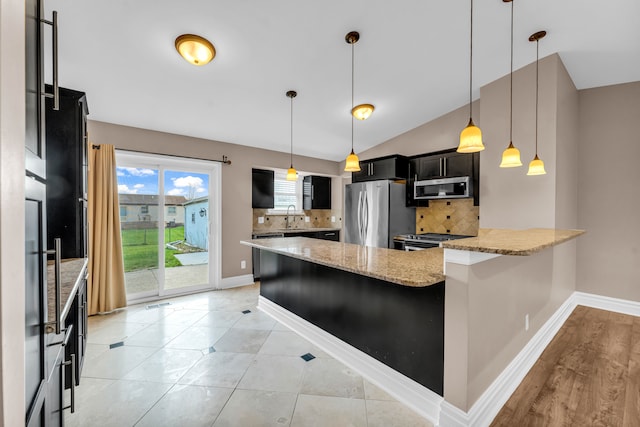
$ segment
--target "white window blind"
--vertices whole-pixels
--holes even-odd
[[[276,172],[274,176],[274,210],[287,210],[288,206],[293,205],[296,211],[301,209],[301,187],[299,184],[300,178],[296,181],[286,181],[286,173]]]

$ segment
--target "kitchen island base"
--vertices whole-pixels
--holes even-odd
[[[261,301],[267,300],[328,333],[441,396],[443,391],[444,347],[444,282],[424,287],[408,287],[263,250],[261,256]]]

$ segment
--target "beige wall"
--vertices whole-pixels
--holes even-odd
[[[251,274],[251,248],[241,245],[238,241],[250,239],[252,230],[251,181],[251,167],[289,168],[289,154],[226,143],[183,136],[117,125],[90,120],[88,127],[90,141],[99,144],[113,144],[118,149],[130,150],[215,160],[219,160],[225,154],[233,164],[222,166],[222,278]],[[328,175],[339,175],[338,163],[295,155],[293,162],[297,170]],[[240,266],[242,260],[247,261],[247,268],[242,270]],[[336,187],[336,191],[340,191],[340,187]]]
[[[579,148],[578,226],[588,232],[578,240],[578,290],[586,292],[640,302],[640,166],[640,139],[638,129],[640,114],[640,82],[591,89],[580,91]]]
[[[24,63],[25,5],[23,1],[13,0],[0,0],[0,94],[0,180],[0,426],[15,426],[24,425],[25,414],[24,389],[24,279],[25,275],[24,254],[25,223],[24,218],[24,144],[25,134]]]

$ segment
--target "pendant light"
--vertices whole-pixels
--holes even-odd
[[[292,163],[293,147],[293,100],[297,95],[296,91],[291,90],[286,92],[286,96],[290,98],[291,102],[290,115],[291,143],[290,160],[290,167],[287,172],[286,179],[288,181],[297,181],[298,174]]]
[[[210,62],[216,56],[216,50],[212,43],[200,36],[191,34],[183,34],[176,38],[175,43],[175,48],[184,59],[190,63],[197,66],[203,66]]]
[[[352,108],[351,121],[351,152],[347,157],[344,171],[349,172],[357,172],[361,170],[358,157],[354,151],[354,119],[355,115],[354,111],[356,107],[354,107],[354,45],[359,39],[359,32],[353,31],[348,33],[345,37],[346,42],[352,46],[352,60],[351,75],[352,79],[351,92],[351,104]],[[373,111],[373,106],[371,106],[371,111]]]
[[[511,2],[511,48],[510,83],[510,135],[509,137],[510,143],[507,149],[502,153],[502,160],[499,166],[502,168],[509,168],[522,166],[520,151],[514,147],[512,140],[513,140],[513,65],[513,34],[514,12],[514,4],[515,0],[503,0],[503,2]]]
[[[543,161],[538,156],[538,108],[539,86],[539,40],[546,36],[546,31],[539,31],[533,34],[529,38],[530,42],[536,41],[536,104],[535,121],[536,125],[535,134],[535,158],[530,162],[527,175],[542,175],[546,174]]]
[[[472,76],[473,64],[472,60],[473,46],[473,0],[470,0],[471,5],[470,10],[470,64],[469,87],[469,103],[470,119],[468,125],[462,131],[460,135],[460,141],[456,152],[469,153],[478,152],[484,150],[485,148],[482,141],[482,134],[480,129],[474,123],[472,119]]]

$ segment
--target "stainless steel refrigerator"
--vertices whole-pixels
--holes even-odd
[[[401,234],[415,234],[415,208],[406,207],[405,202],[406,191],[405,184],[387,180],[355,183],[347,185],[345,189],[345,242],[368,246],[388,248],[393,248],[393,236]]]

